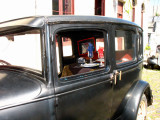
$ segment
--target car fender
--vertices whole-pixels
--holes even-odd
[[[131,88],[128,92],[126,96],[123,100],[117,112],[120,111],[122,111],[121,115],[115,120],[136,120],[138,110],[140,102],[141,99],[143,94],[145,94],[147,99],[147,102],[148,106],[152,104],[153,100],[152,92],[151,90],[148,82],[142,80],[138,80],[137,82],[133,84]]]

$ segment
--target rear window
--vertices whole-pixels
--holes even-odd
[[[127,62],[132,61],[135,59],[135,47],[134,36],[134,32],[130,31],[118,30],[116,30],[115,35],[115,43],[116,63],[119,64]]]

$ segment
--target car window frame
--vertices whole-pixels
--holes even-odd
[[[109,73],[111,65],[110,67],[110,65],[108,61],[107,56],[109,56],[108,51],[106,52],[108,53],[105,52],[105,60],[107,61],[104,63],[109,65],[105,65],[105,67],[99,70],[89,72],[85,73],[79,74],[74,75],[65,77],[63,78],[59,78],[57,72],[58,74],[58,70],[57,67],[53,70],[56,82],[56,84],[66,84],[72,82],[82,81],[83,80],[84,82],[84,79],[90,79],[103,74],[103,75],[107,73]],[[81,29],[85,29],[86,31],[86,29],[94,31],[94,30],[98,30],[104,33],[107,33],[109,31],[104,25],[104,24],[99,25],[95,24],[96,25],[90,24],[64,24],[62,25],[51,25],[50,28],[51,26],[50,30],[51,28],[51,33],[50,33],[52,37],[53,47],[53,48],[57,48],[56,47],[55,41],[56,41],[54,37],[55,37],[56,33],[60,32],[58,31],[66,30]],[[106,46],[109,50],[109,43],[108,45],[109,41],[109,35],[105,34],[104,35],[104,44],[106,44],[106,45],[105,49],[106,49]],[[54,54],[55,58],[54,56],[54,61],[57,66],[57,58],[55,49],[54,49],[53,54]],[[54,26],[54,30],[52,27]],[[107,50],[105,50],[103,50],[105,51]]]
[[[137,47],[140,47],[138,48],[140,49],[137,48],[137,57],[139,61],[143,60],[143,35],[141,31],[138,31],[138,36],[137,40],[138,38],[137,43]],[[141,41],[141,45],[140,43]]]

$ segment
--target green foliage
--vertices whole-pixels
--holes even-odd
[[[124,8],[125,12],[129,15],[132,10],[132,7],[131,0],[127,0],[124,6]]]
[[[148,44],[145,48],[145,50],[151,50],[150,46]]]
[[[160,16],[157,12],[156,11],[156,16]]]

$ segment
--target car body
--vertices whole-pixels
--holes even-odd
[[[134,120],[137,118],[138,110],[142,96],[145,95],[147,99],[147,104],[148,106],[152,104],[152,93],[149,84],[141,79],[143,56],[143,42],[142,38],[143,31],[139,26],[134,23],[120,19],[94,16],[33,16],[4,22],[0,24],[0,45],[1,50],[0,63],[0,119],[3,120],[99,120]]]

